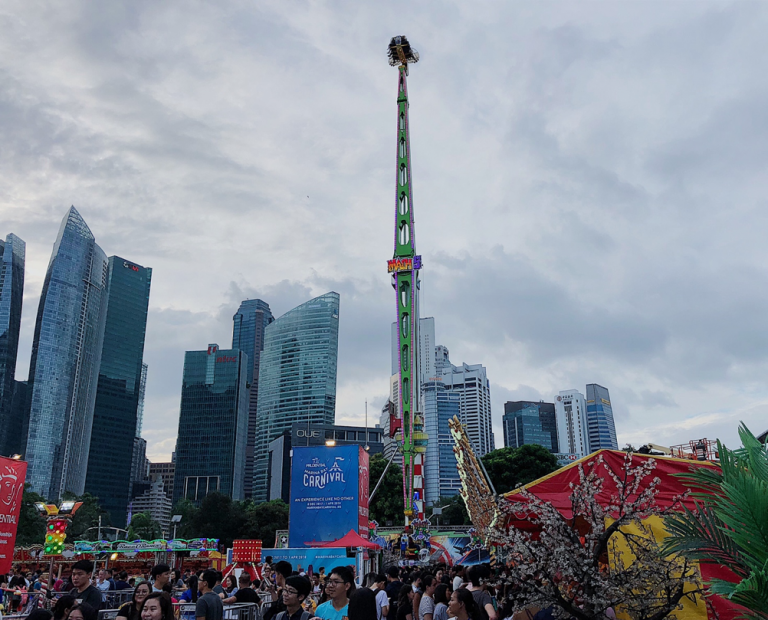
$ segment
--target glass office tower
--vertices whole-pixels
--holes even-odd
[[[248,357],[247,378],[249,394],[248,417],[248,431],[246,449],[244,479],[244,498],[250,498],[253,494],[253,475],[255,442],[257,427],[257,412],[260,354],[264,347],[264,330],[274,319],[268,304],[260,299],[244,300],[233,318],[234,327],[232,348],[244,351]]]
[[[96,396],[85,490],[100,499],[100,505],[110,513],[112,525],[119,527],[125,526],[131,483],[131,463],[142,384],[142,365],[152,270],[116,256],[108,258],[107,307],[106,322]]]
[[[0,455],[8,456],[19,452],[24,442],[20,435],[22,418],[14,414],[19,410],[14,405],[14,393],[16,389],[15,375],[21,319],[25,266],[25,242],[13,234],[8,234],[5,241],[0,240]],[[23,387],[18,389],[19,397],[24,391]]]
[[[330,291],[297,307],[278,318],[265,329],[265,342],[260,363],[257,426],[253,485],[254,501],[266,501],[268,493],[268,444],[296,422],[303,423],[309,429],[315,424],[334,424],[335,412],[340,295]]]
[[[618,449],[618,445],[609,392],[607,388],[596,384],[587,384],[586,389],[587,420],[590,452],[602,449]]]
[[[461,397],[459,393],[447,390],[443,382],[434,377],[422,385],[424,396],[424,429],[430,437],[424,462],[425,474],[425,500],[427,505],[437,503],[440,498],[454,496],[460,491],[461,485],[453,449],[454,443],[449,430],[449,420],[456,416],[461,420]]]
[[[507,401],[504,406],[503,426],[505,447],[511,447],[515,448],[525,444],[539,444],[554,452],[558,452],[558,438],[554,403],[527,401]]]
[[[243,477],[248,424],[247,357],[245,353],[236,349],[222,350],[215,344],[211,344],[206,351],[188,351],[185,355],[179,424],[175,456],[174,505],[180,498],[186,498],[198,505],[207,494],[216,491],[226,494],[235,500],[243,499]]]
[[[30,406],[25,458],[28,462],[27,482],[31,484],[31,489],[49,499],[58,499],[65,490],[79,495],[84,492],[96,392],[106,317],[107,258],[80,214],[73,206],[64,218],[55,243],[44,282],[37,313],[29,375]]]

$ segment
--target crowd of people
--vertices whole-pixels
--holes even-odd
[[[97,620],[99,611],[115,601],[109,594],[127,589],[117,613],[117,620],[224,620],[224,606],[239,603],[259,603],[264,620],[517,620],[513,593],[508,591],[502,573],[493,575],[488,565],[449,567],[442,565],[427,567],[391,567],[383,573],[372,572],[358,579],[353,565],[334,567],[327,574],[323,566],[316,572],[298,571],[287,561],[272,562],[269,556],[260,568],[260,579],[252,579],[248,572],[226,575],[213,569],[182,573],[164,564],[156,564],[148,574],[130,575],[105,568],[95,572],[91,560],[78,560],[64,577],[50,581],[45,571],[26,574],[17,569],[10,577],[0,577],[0,603],[8,614],[19,611],[29,593],[37,593],[40,602],[29,614],[29,620]],[[552,617],[549,610],[528,609],[524,620],[547,620]]]

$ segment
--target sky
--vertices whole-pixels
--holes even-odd
[[[38,300],[57,229],[70,204],[79,210],[105,252],[154,268],[144,357],[149,366],[143,432],[151,461],[168,460],[175,445],[184,351],[231,345],[233,315],[244,298],[262,297],[276,316],[330,289],[341,294],[336,422],[363,425],[366,399],[372,425],[387,397],[394,298],[385,264],[393,251],[396,165],[397,71],[387,65],[386,46],[393,35],[405,34],[422,57],[409,76],[416,251],[422,255],[422,314],[436,319],[436,341],[449,349],[452,363],[485,364],[490,381],[496,445],[501,448],[503,403],[511,399],[551,400],[558,391],[598,383],[610,389],[619,443],[673,445],[704,437],[736,445],[740,420],[757,433],[768,428],[768,208],[768,83],[766,75],[768,4],[757,2],[513,2],[197,1],[187,0],[112,2],[6,0],[0,8],[0,235],[15,233],[27,242],[25,295],[17,378],[26,379]]]

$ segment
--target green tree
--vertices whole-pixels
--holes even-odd
[[[763,620],[768,619],[768,449],[742,424],[739,429],[742,449],[729,450],[718,441],[721,470],[701,467],[681,476],[692,488],[698,503],[695,510],[689,510],[667,517],[665,524],[670,536],[665,542],[665,551],[682,553],[690,558],[725,566],[738,576],[736,583],[720,580],[712,580],[711,591],[751,610],[744,617]]]
[[[401,468],[393,461],[390,465],[382,482],[369,506],[369,518],[376,521],[381,526],[385,526],[389,522],[395,525],[401,525],[404,521],[403,479]],[[370,457],[369,465],[370,481],[370,491],[372,492],[381,478],[388,460],[382,454],[376,454]]]
[[[502,494],[514,489],[520,484],[524,485],[550,473],[558,469],[559,467],[556,457],[545,447],[535,444],[526,444],[518,448],[503,448],[495,450],[481,457],[482,462],[498,494]]]
[[[195,506],[193,502],[185,498],[181,498],[172,509],[172,515],[181,515],[182,519],[176,528],[176,538],[189,539],[203,536],[196,531],[195,525],[198,520],[197,515],[200,509]]]
[[[82,506],[78,509],[67,531],[67,542],[71,542],[77,540],[96,540],[98,535],[99,517],[101,517],[101,527],[111,526],[110,514],[99,505],[99,498],[94,496],[87,492],[78,497],[74,493],[66,492],[62,495],[62,500],[78,501],[82,502]]]
[[[244,530],[246,517],[243,503],[233,501],[230,497],[219,492],[214,492],[209,494],[202,500],[199,510],[195,513],[192,525],[193,530],[201,537],[214,538],[219,539],[221,545],[225,547],[231,547],[233,540],[240,537],[240,533]]]
[[[40,502],[45,503],[45,498],[38,494],[29,490],[30,485],[25,483],[25,488],[23,493],[16,542],[16,546],[28,546],[36,544],[43,544],[46,533],[46,518],[41,515],[35,506],[35,503]]]
[[[441,497],[438,502],[437,506],[442,508],[442,514],[430,520],[433,524],[443,526],[452,526],[471,525],[464,501],[460,495],[449,497]],[[430,515],[432,509],[428,508]]]
[[[280,499],[276,499],[256,505],[250,502],[244,504],[245,520],[243,529],[236,538],[253,539],[261,539],[264,546],[268,548],[272,546],[276,538],[276,530],[288,529],[289,506]]]
[[[152,519],[150,513],[139,513],[132,516],[131,522],[128,528],[127,540],[134,540],[138,539],[147,540],[152,540],[162,538],[162,527],[158,522]]]

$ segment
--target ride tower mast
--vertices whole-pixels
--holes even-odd
[[[399,407],[397,418],[390,426],[402,449],[404,510],[406,529],[414,518],[424,520],[424,455],[427,443],[427,435],[423,430],[423,418],[420,406],[421,399],[419,357],[419,298],[421,257],[416,254],[411,175],[407,84],[408,66],[419,61],[418,52],[412,48],[405,36],[395,36],[390,42],[388,50],[389,64],[398,68],[398,115],[396,171],[395,234],[393,259],[388,262],[388,272],[392,274],[392,285],[396,292],[399,357]]]

